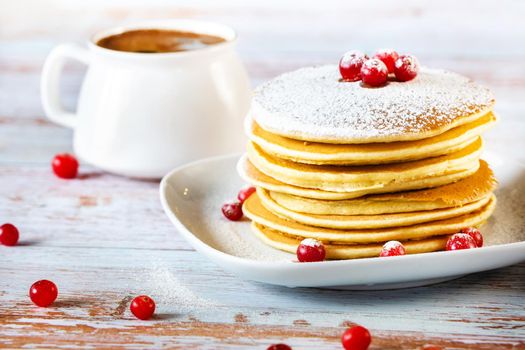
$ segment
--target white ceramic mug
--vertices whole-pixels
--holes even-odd
[[[102,31],[91,38],[87,49],[76,45],[66,44],[56,47],[47,58],[43,69],[41,85],[42,101],[46,115],[54,122],[74,129],[74,151],[79,158],[104,170],[122,175],[145,178],[160,178],[174,167],[199,158],[241,151],[244,145],[242,121],[249,107],[251,92],[246,72],[235,51],[236,33],[230,28],[221,24],[189,20],[169,20],[144,23]],[[145,29],[172,29],[214,35],[224,38],[225,42],[190,51],[163,53],[139,53],[111,50],[95,45],[102,38],[130,30]],[[76,113],[65,111],[60,103],[59,80],[66,59],[75,59],[89,66],[82,85]]]

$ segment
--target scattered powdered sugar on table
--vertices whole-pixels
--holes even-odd
[[[416,78],[407,82],[389,81],[386,86],[375,88],[362,87],[361,82],[341,82],[339,72],[336,65],[325,66],[304,68],[284,74],[263,84],[256,89],[251,113],[253,118],[264,128],[275,133],[300,139],[317,140],[329,139],[333,141],[364,141],[392,137],[399,135],[416,134],[448,124],[456,118],[485,110],[495,102],[490,90],[477,84],[463,76],[447,71],[422,68]]]
[[[220,305],[210,300],[202,298],[196,295],[179,280],[173,272],[173,268],[170,269],[167,263],[163,262],[159,259],[151,261],[148,283],[149,288],[151,288],[150,295],[158,304],[166,304],[175,307],[176,311],[182,313],[193,311],[197,309],[205,309],[213,307],[219,307]]]

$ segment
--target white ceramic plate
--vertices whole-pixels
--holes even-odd
[[[386,289],[419,286],[449,280],[467,274],[508,266],[525,260],[525,167],[517,162],[488,154],[484,157],[492,166],[500,183],[497,193],[498,205],[494,215],[482,230],[486,244],[484,248],[449,252],[440,252],[384,258],[374,258],[314,263],[297,263],[294,255],[282,252],[266,246],[252,235],[248,220],[233,222],[223,218],[220,208],[226,200],[235,198],[239,189],[245,185],[236,173],[236,162],[240,156],[228,156],[201,160],[174,170],[163,178],[160,187],[160,195],[163,208],[179,232],[193,247],[226,270],[244,279],[291,287],[319,287],[343,289]]]

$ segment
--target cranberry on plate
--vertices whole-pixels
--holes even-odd
[[[380,253],[380,257],[397,256],[401,255],[405,255],[406,253],[404,246],[398,241],[389,241],[384,244]]]
[[[247,199],[255,192],[256,192],[256,188],[252,186],[248,186],[240,190],[237,197],[241,204]]]
[[[466,227],[468,228],[464,228],[459,232],[467,234],[473,238],[478,248],[483,246],[483,237],[481,233],[477,228],[471,227]]]
[[[311,238],[307,238],[300,242],[296,252],[297,257],[300,262],[315,262],[324,261],[326,254],[324,246],[320,241]]]
[[[446,249],[447,251],[456,250],[461,250],[466,249],[477,248],[476,242],[474,240],[470,235],[463,233],[459,233],[452,235],[448,240],[446,244]]]
[[[232,221],[237,221],[241,219],[243,215],[242,207],[242,203],[240,202],[228,202],[224,204],[223,205],[221,209],[221,210],[224,216],[228,219]]]

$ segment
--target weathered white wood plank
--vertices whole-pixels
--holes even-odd
[[[245,323],[251,326],[286,326],[341,329],[342,325],[351,322],[363,324],[380,334],[387,333],[403,336],[417,329],[425,337],[453,340],[456,334],[474,336],[481,342],[497,340],[502,343],[517,345],[525,336],[525,312],[521,304],[525,282],[522,278],[525,268],[525,264],[471,276],[448,283],[428,287],[384,292],[358,292],[309,289],[291,289],[243,281],[223,272],[196,252],[186,251],[156,250],[153,256],[150,250],[109,248],[97,249],[25,246],[18,249],[2,248],[2,265],[8,267],[0,271],[3,303],[0,307],[0,314],[10,317],[10,324],[33,322],[46,315],[54,316],[44,322],[68,325],[73,324],[99,328],[128,328],[142,323],[134,320],[127,310],[118,315],[113,314],[123,300],[139,293],[147,293],[157,300],[159,317],[157,326],[162,327],[171,322],[189,322],[195,319],[207,323]],[[26,295],[28,286],[35,280],[48,277],[58,284],[64,306],[45,310],[32,308]]]
[[[60,179],[54,176],[49,166],[28,167],[16,165],[8,167],[4,166],[0,168],[0,204],[1,220],[14,223],[20,230],[22,243],[39,246],[46,245],[58,246],[139,248],[144,249],[170,249],[181,248],[188,249],[188,245],[177,235],[171,224],[163,212],[158,199],[158,181],[135,181],[103,173],[90,167],[82,167],[79,179],[69,181]]]
[[[0,19],[3,24],[2,37],[20,40],[37,37],[43,45],[56,39],[80,41],[87,32],[119,23],[148,18],[171,18],[184,17],[213,19],[230,24],[242,31],[246,39],[241,43],[254,52],[283,51],[295,50],[308,53],[332,50],[342,45],[363,48],[369,50],[375,49],[377,45],[393,46],[419,54],[428,52],[441,57],[449,57],[457,53],[479,54],[494,57],[505,55],[524,55],[523,45],[510,45],[523,39],[525,25],[522,20],[525,6],[521,1],[506,0],[495,2],[488,0],[472,2],[460,2],[448,0],[437,3],[426,1],[406,1],[401,4],[385,0],[365,1],[352,1],[332,0],[319,2],[292,1],[284,2],[275,0],[262,2],[214,1],[195,1],[187,0],[174,2],[164,1],[114,1],[110,4],[104,1],[74,2],[56,1],[54,6],[36,0],[21,0],[4,7]],[[24,41],[13,42],[11,48],[23,47]],[[20,13],[24,13],[24,24],[20,20]]]

